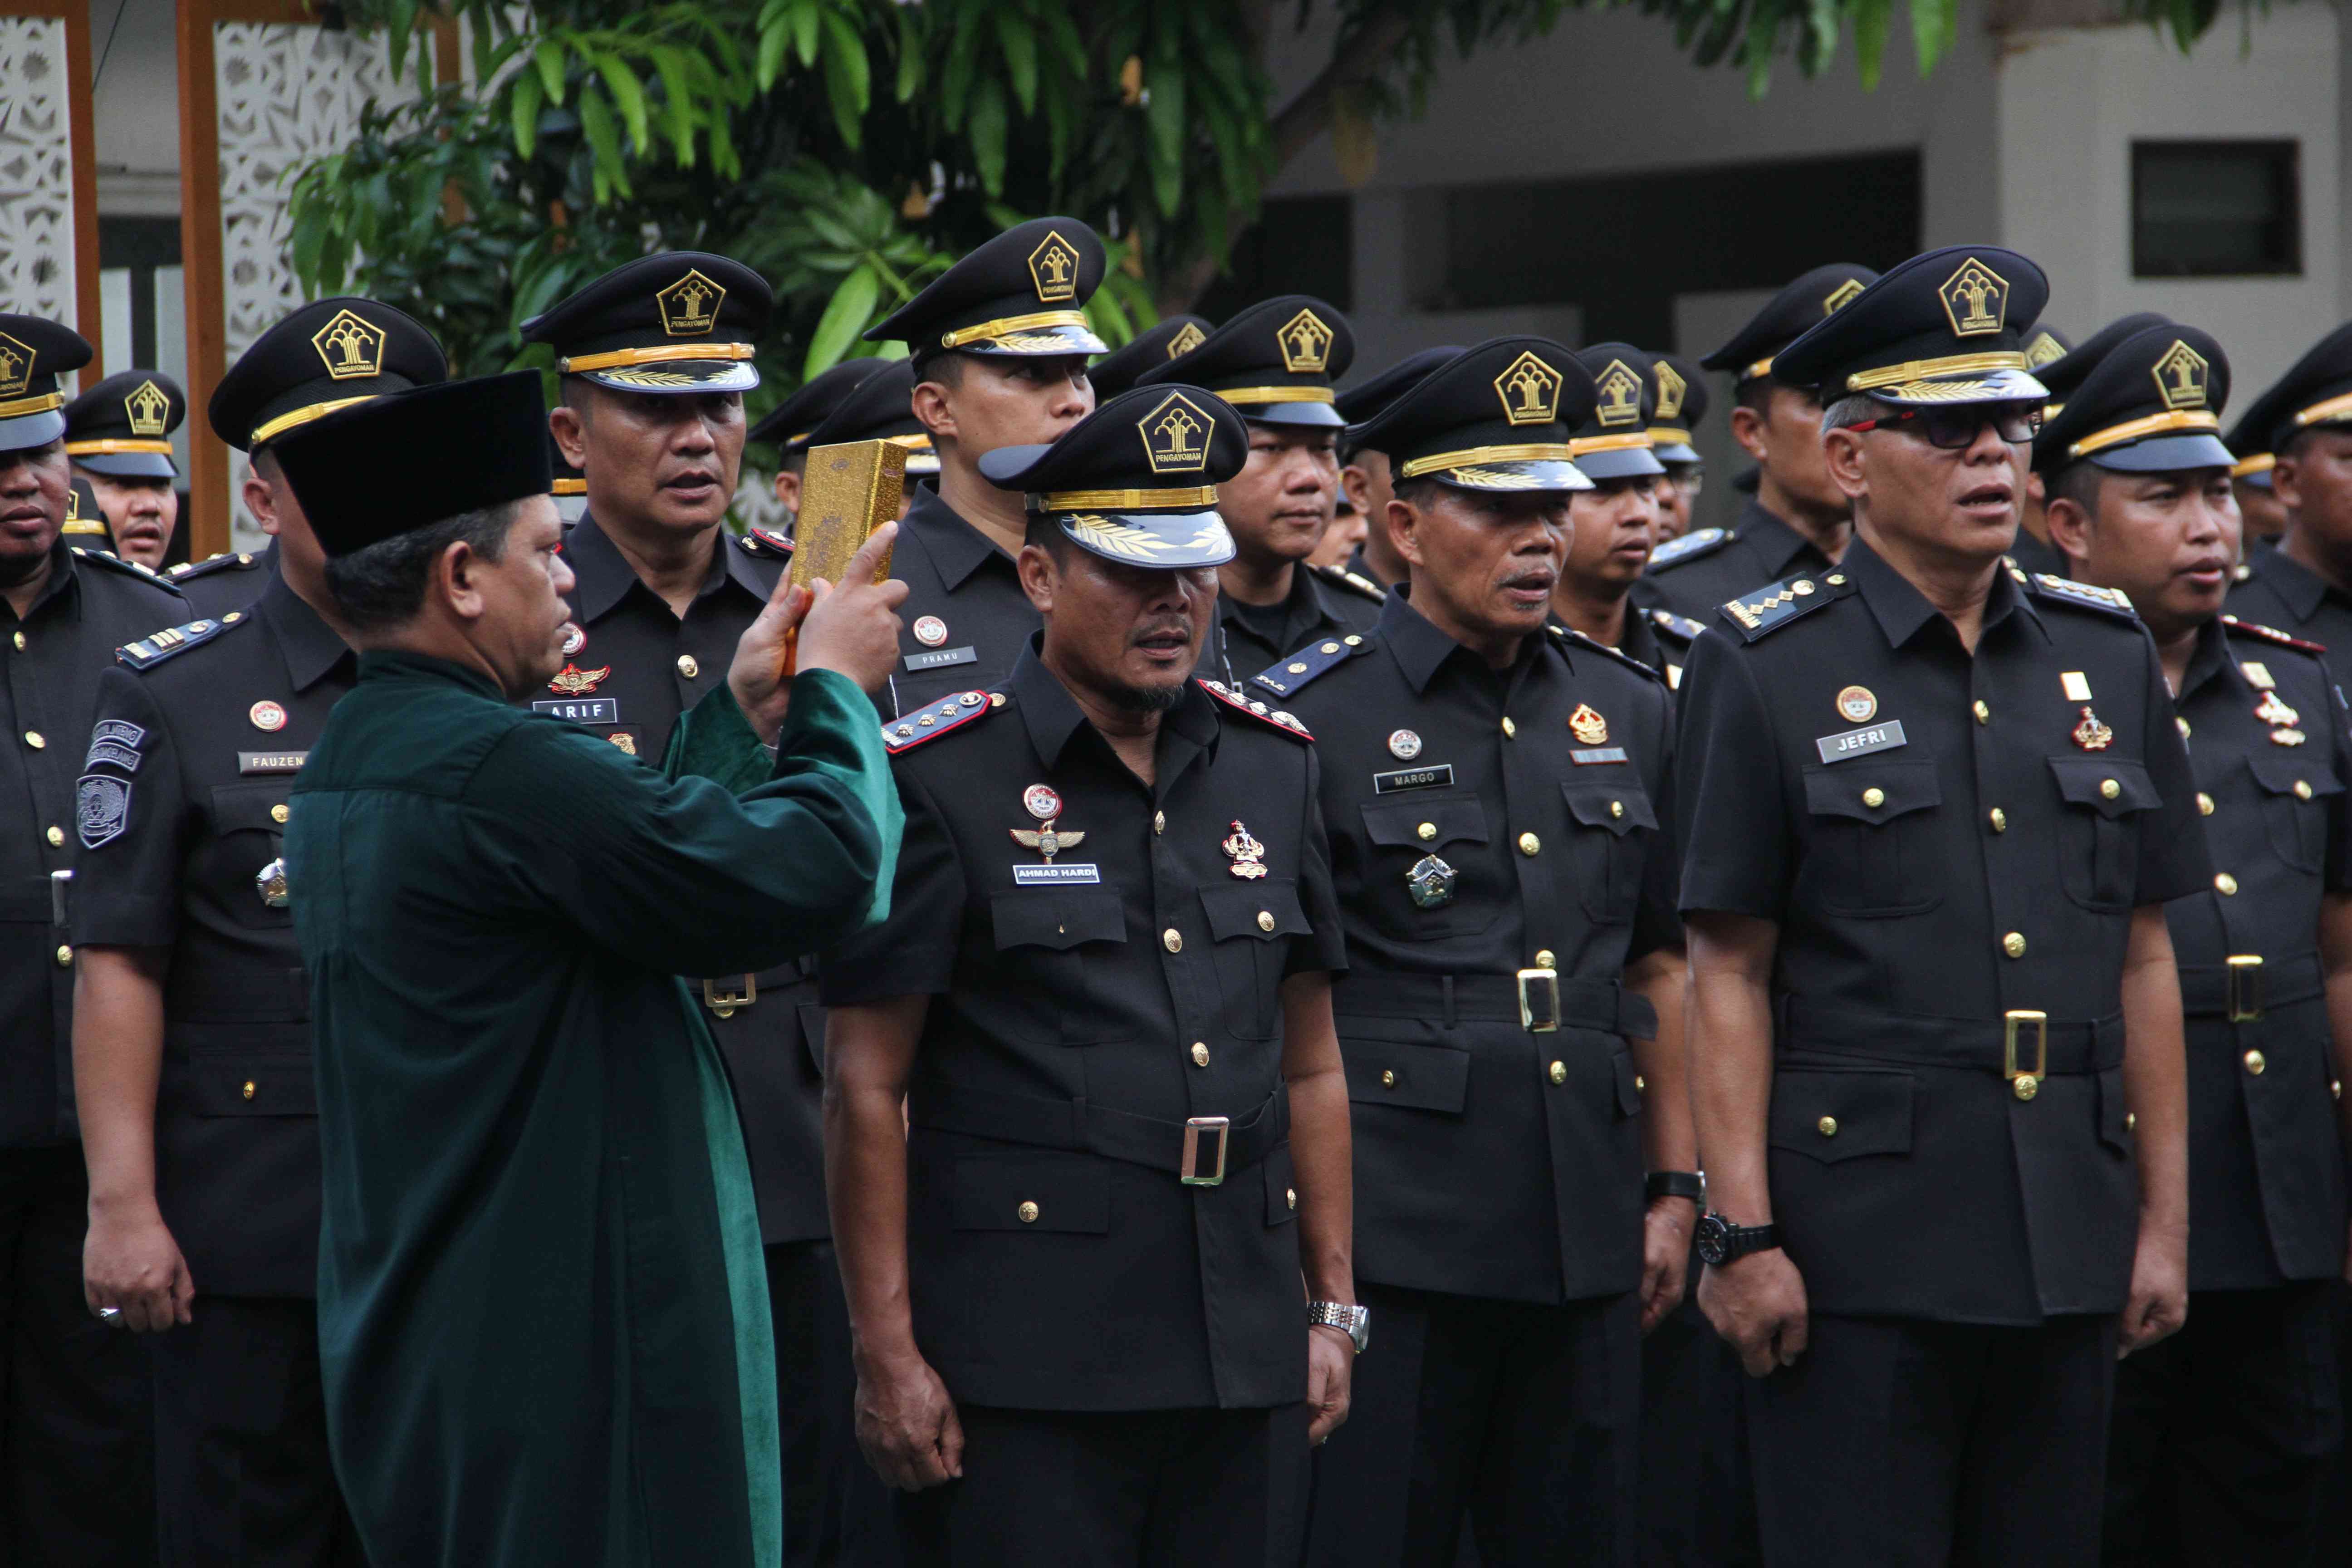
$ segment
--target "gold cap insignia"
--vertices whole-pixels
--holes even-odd
[[[1532,352],[1522,352],[1493,383],[1503,407],[1505,417],[1511,425],[1549,424],[1557,421],[1559,397],[1565,381],[1560,374]]]
[[[1937,291],[1955,335],[1962,337],[1997,333],[2003,328],[2010,289],[2007,280],[1971,256]]]
[[[331,379],[342,380],[380,375],[386,332],[348,309],[340,310],[310,340]]]
[[[124,403],[131,434],[135,437],[158,437],[165,435],[169,404],[168,396],[151,380],[147,380],[125,396]]]
[[[64,521],[68,524],[79,521],[80,491],[69,485],[68,491]]]
[[[2027,368],[2032,370],[2053,363],[2064,357],[2067,352],[2053,334],[2046,331],[2037,334],[2025,350]]]
[[[4,332],[0,332],[0,396],[10,396],[22,394],[27,389],[33,374],[35,353],[31,348]]]
[[[680,279],[654,296],[666,334],[672,337],[702,335],[712,331],[719,310],[727,293],[725,289],[692,268]]]
[[[1167,345],[1167,357],[1172,360],[1196,348],[1206,339],[1197,323],[1187,322],[1170,340]]]
[[[1670,421],[1679,416],[1687,390],[1687,384],[1667,361],[1662,359],[1654,363],[1653,369],[1659,387],[1655,415],[1660,421]]]
[[[1078,250],[1055,231],[1051,231],[1029,257],[1027,261],[1036,296],[1041,302],[1068,301],[1076,299],[1080,258]]]
[[[1294,374],[1324,373],[1335,334],[1311,310],[1303,309],[1278,331],[1277,340],[1286,369]]]
[[[1597,416],[1603,428],[1641,423],[1640,403],[1642,381],[1638,374],[1621,360],[1612,360],[1595,381],[1599,396]]]
[[[1205,468],[1213,421],[1206,412],[1181,394],[1171,394],[1137,424],[1145,447],[1148,462],[1155,474],[1200,472]]]
[[[2150,370],[2161,398],[2168,410],[2204,409],[2208,405],[2209,362],[2182,341],[2176,340]]]
[[[1830,315],[1850,303],[1863,293],[1865,286],[1858,280],[1848,279],[1822,299],[1822,312],[1824,316]]]

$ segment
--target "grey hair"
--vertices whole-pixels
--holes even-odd
[[[1825,407],[1821,423],[1822,430],[1849,427],[1878,417],[1885,410],[1880,402],[1865,394],[1849,394],[1835,400]]]
[[[520,502],[473,510],[385,539],[346,555],[328,557],[324,567],[327,587],[341,616],[355,630],[371,631],[396,626],[413,618],[422,607],[433,564],[451,544],[462,542],[485,561],[501,561]]]

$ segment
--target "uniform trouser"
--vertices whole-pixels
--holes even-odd
[[[2116,1325],[2114,1314],[2056,1317],[2033,1329],[1812,1314],[1807,1348],[1794,1364],[1747,1384],[1747,1406],[1764,1561],[1777,1568],[2084,1568],[2096,1562]]]
[[[2182,1331],[2124,1361],[2117,1370],[2106,1495],[2104,1561],[2119,1568],[2301,1568],[2314,1562],[2314,1530],[2324,1462],[2342,1440],[2333,1281],[2309,1281],[2270,1289],[2196,1292]]]
[[[965,1443],[962,1477],[927,1491],[896,1496],[904,1561],[935,1568],[1291,1568],[1297,1559],[1307,1470],[1308,1410],[1303,1404],[1266,1409],[1073,1413],[959,1406]]]
[[[1372,1348],[1355,1365],[1350,1419],[1316,1455],[1307,1562],[1316,1568],[1452,1568],[1466,1512],[1482,1568],[1583,1564],[1627,1568],[1634,1562],[1640,1365],[1638,1301],[1633,1293],[1556,1305],[1513,1302],[1359,1283],[1360,1300],[1371,1310]]]
[[[331,1468],[319,1357],[316,1302],[308,1299],[200,1296],[191,1307],[192,1321],[152,1337],[156,1439],[156,1489],[163,1568],[361,1568],[364,1559]]]
[[[847,1314],[834,1246],[828,1239],[769,1245],[764,1248],[775,1343],[782,1472],[785,1568],[894,1568],[898,1561],[888,1489],[864,1459],[856,1446],[854,1424],[855,1383]]]
[[[1694,1300],[1702,1265],[1694,1253],[1688,1273],[1691,1294],[1643,1341],[1639,1563],[1642,1568],[1752,1568],[1760,1562],[1743,1407],[1745,1374],[1736,1352],[1717,1335]]]
[[[89,1311],[81,1283],[88,1191],[81,1150],[72,1145],[0,1151],[0,1564],[21,1568],[71,1564],[76,1568],[152,1568],[155,1552],[151,1394],[147,1352],[130,1331],[106,1327]]]

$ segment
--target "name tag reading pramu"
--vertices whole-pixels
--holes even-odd
[[[1816,745],[1823,763],[1833,763],[1855,757],[1906,745],[1907,740],[1901,721],[1895,721],[1881,724],[1875,724],[1817,739]]]

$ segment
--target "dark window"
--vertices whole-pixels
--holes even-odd
[[[172,218],[102,216],[99,219],[100,268],[129,269],[131,321],[131,357],[127,364],[110,364],[110,371],[156,363],[159,357],[155,300],[158,269],[178,267],[182,262],[179,219]]]
[[[2298,142],[2288,140],[2223,142],[2142,141],[2132,143],[2132,258],[2135,277],[2294,276],[2302,274]]]
[[[1276,294],[1303,293],[1325,300],[1342,311],[1352,310],[1352,201],[1348,195],[1274,198],[1264,203],[1257,222],[1235,239],[1224,271],[1191,309],[1212,321],[1222,321],[1246,306]]]

